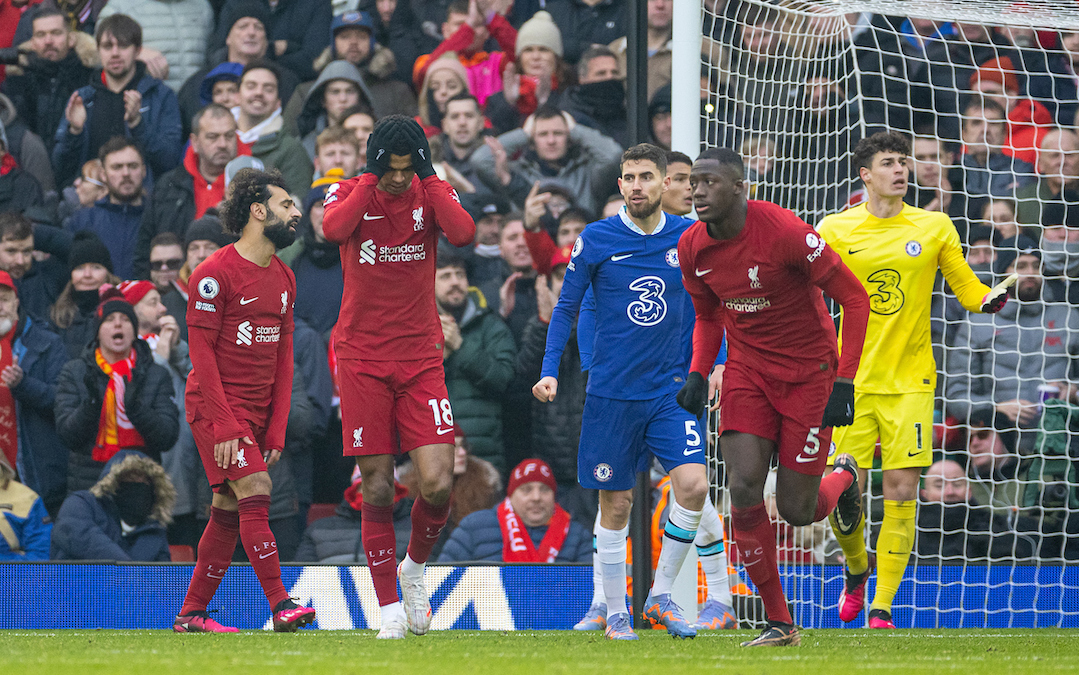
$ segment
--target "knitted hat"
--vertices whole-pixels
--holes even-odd
[[[459,61],[455,52],[447,52],[430,63],[426,73],[424,83],[429,82],[434,72],[442,70],[451,70],[464,82],[467,89],[469,81],[468,74],[463,64]]]
[[[510,476],[506,494],[510,497],[521,485],[531,482],[540,482],[550,487],[552,491],[557,491],[557,485],[550,466],[542,460],[533,458],[524,460],[516,466]]]
[[[670,114],[672,110],[672,86],[668,83],[655,91],[648,106],[648,117],[651,119],[660,114]]]
[[[220,24],[224,30],[219,34],[226,38],[233,26],[242,18],[251,17],[255,18],[261,22],[269,40],[271,29],[271,12],[265,3],[254,0],[242,0],[238,2],[231,2],[222,10]]]
[[[530,46],[537,46],[545,48],[562,58],[563,54],[562,36],[559,29],[548,12],[542,10],[537,12],[527,21],[523,23],[518,31],[516,46],[516,56],[520,56],[524,49]]]
[[[100,302],[95,313],[96,321],[94,336],[95,341],[102,324],[112,313],[120,312],[130,320],[134,330],[137,334],[139,322],[132,304],[126,300],[122,292],[116,286],[106,285],[100,289]]]
[[[220,81],[230,81],[239,83],[244,68],[243,64],[232,62],[224,62],[212,69],[202,80],[199,91],[200,101],[203,106],[208,105],[213,99],[213,89],[216,83]]]
[[[1043,255],[1033,240],[1023,235],[1002,240],[998,246],[994,263],[994,273],[999,276],[1005,275],[1007,270],[1015,261],[1019,255],[1032,255],[1041,260]]]
[[[139,303],[147,294],[150,290],[156,290],[156,286],[152,282],[144,280],[134,280],[132,281],[123,281],[118,287],[124,298],[128,302],[133,306]]]
[[[209,240],[223,248],[234,241],[223,229],[219,218],[213,215],[207,214],[191,223],[188,227],[184,239],[184,250],[186,251],[194,241]]]
[[[1000,83],[1006,91],[1019,92],[1020,86],[1015,67],[1010,57],[1004,56],[987,60],[971,75],[968,84],[972,90],[979,81],[994,81]]]
[[[80,266],[87,263],[96,263],[102,265],[111,273],[113,272],[113,265],[110,253],[105,245],[97,235],[90,231],[81,231],[75,235],[68,254],[69,271],[73,271]]]
[[[973,224],[969,226],[967,234],[967,244],[970,245],[975,242],[988,240],[991,244],[996,237],[996,232],[994,228],[979,224]]]

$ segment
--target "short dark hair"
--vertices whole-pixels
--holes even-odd
[[[448,267],[455,267],[463,270],[467,273],[467,264],[465,258],[453,247],[444,245],[438,247],[437,252],[436,265],[436,269],[442,269]]]
[[[469,15],[469,4],[468,0],[454,0],[447,6],[446,21],[451,14],[465,15]]]
[[[231,111],[223,105],[216,103],[210,103],[194,114],[191,123],[191,130],[196,136],[199,132],[202,118],[208,115],[212,118],[228,117],[233,118]]]
[[[605,57],[617,58],[614,52],[609,48],[603,45],[596,44],[589,47],[582,53],[578,60],[577,71],[578,79],[582,79],[587,75],[590,62],[596,58]]]
[[[237,172],[230,182],[227,196],[220,209],[221,220],[226,231],[236,235],[241,234],[250,217],[250,207],[257,203],[266,203],[271,195],[269,186],[274,185],[288,192],[286,184],[279,171],[275,169],[270,171],[262,171],[255,169],[245,168]]]
[[[177,246],[183,249],[183,243],[177,234],[173,232],[166,231],[155,235],[152,239],[149,248],[151,252],[153,248],[160,246]]]
[[[744,161],[740,154],[729,148],[709,148],[701,152],[696,161],[709,160],[713,160],[718,162],[721,167],[725,167],[729,169],[741,179],[745,179],[745,168]]]
[[[449,103],[457,101],[470,101],[474,103],[479,111],[483,111],[476,97],[466,90],[459,93],[447,100],[446,104],[448,108]]]
[[[1006,120],[1007,114],[1004,108],[994,100],[980,95],[972,95],[964,101],[960,110],[964,124],[970,116],[966,113],[973,109],[979,109],[983,114],[987,111],[995,112],[1001,116],[1002,120]]]
[[[667,167],[667,152],[657,146],[647,143],[640,143],[625,150],[621,156],[620,165],[620,169],[628,161],[652,161],[656,166],[661,175],[665,175]]]
[[[590,213],[586,210],[580,207],[572,206],[564,210],[560,215],[558,219],[559,226],[568,221],[580,221],[586,224],[590,223],[593,219]]]
[[[107,156],[128,148],[134,149],[137,153],[142,161],[145,161],[143,153],[136,142],[132,139],[125,136],[117,135],[112,137],[99,148],[98,157],[99,161],[104,165]]]
[[[689,156],[681,152],[671,150],[673,151],[667,151],[666,156],[667,165],[669,166],[675,163],[683,163],[691,166],[693,162]]]
[[[99,47],[105,35],[111,35],[118,44],[123,47],[134,46],[137,50],[141,49],[143,37],[141,25],[132,17],[122,14],[113,14],[98,22],[95,31],[96,43]]]
[[[911,151],[911,143],[907,137],[896,132],[882,131],[861,139],[856,145],[853,154],[853,164],[855,169],[860,171],[861,168],[871,168],[873,159],[876,154],[883,152],[895,152],[908,157]]]
[[[279,91],[278,95],[280,99],[280,92],[282,76],[281,68],[274,62],[264,59],[257,59],[248,63],[244,68],[240,77],[240,82],[250,72],[254,70],[262,69],[270,71],[274,75]]]
[[[561,110],[548,103],[545,103],[537,108],[533,115],[534,122],[535,121],[558,118],[559,119],[565,119]]]
[[[12,212],[4,212],[0,214],[0,241],[7,240],[23,240],[33,235],[33,224],[31,220],[20,213]]]
[[[369,116],[373,122],[377,122],[377,118],[374,113],[371,107],[362,101],[355,105],[351,106],[342,113],[341,120],[342,123],[353,115],[362,114]]]
[[[70,33],[71,27],[66,14],[55,5],[47,3],[40,6],[38,10],[33,15],[31,21],[31,29],[33,29],[33,23],[40,19],[56,16],[62,17],[64,30]]]

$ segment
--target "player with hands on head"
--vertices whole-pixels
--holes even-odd
[[[381,611],[380,639],[403,639],[408,631],[421,636],[430,628],[431,610],[424,579],[425,565],[447,521],[454,462],[453,416],[446,389],[443,362],[445,352],[459,345],[447,345],[435,300],[434,288],[436,253],[440,232],[458,247],[473,241],[475,226],[450,185],[435,175],[429,145],[418,122],[397,114],[379,120],[368,140],[367,167],[362,175],[332,185],[326,196],[323,228],[326,239],[340,245],[345,287],[340,314],[333,338],[339,368],[344,455],[354,456],[363,478],[361,537]],[[405,558],[396,569],[396,543],[393,519],[395,454],[407,451],[419,477],[419,495],[413,504],[411,536]],[[396,590],[400,579],[404,605]]]
[[[703,410],[708,392],[706,382],[726,334],[729,350],[722,378],[720,447],[729,480],[732,529],[745,567],[764,601],[769,623],[759,636],[742,646],[800,645],[800,637],[789,611],[778,572],[775,534],[762,497],[773,456],[778,455],[777,506],[780,516],[796,527],[822,520],[838,507],[860,509],[854,461],[837,462],[837,470],[822,478],[831,432],[829,425],[849,424],[853,414],[852,391],[870,306],[866,292],[828,244],[791,211],[767,202],[748,200],[742,158],[729,148],[704,151],[693,165],[690,178],[698,220],[680,238],[677,258],[696,313],[690,374],[679,393],[679,403],[695,415]],[[834,325],[820,291],[840,302],[846,314],[842,327],[845,348],[839,355]]]
[[[187,417],[213,493],[210,520],[199,543],[197,561],[184,603],[174,623],[175,632],[236,632],[210,618],[205,611],[230,563],[238,535],[272,609],[274,631],[291,632],[314,621],[316,610],[295,604],[283,584],[275,537],[269,528],[268,513],[272,483],[266,469],[277,461],[284,446],[293,382],[293,308],[296,278],[275,252],[293,243],[300,214],[279,173],[244,169],[234,176],[221,209],[223,226],[241,239],[220,249],[200,264],[190,279],[187,318],[191,363],[185,399]]]
[[[922,470],[932,463],[933,410],[937,370],[930,340],[930,308],[938,268],[961,304],[971,312],[994,313],[1004,308],[1015,274],[991,289],[980,281],[966,262],[957,230],[947,215],[903,203],[909,178],[910,141],[899,134],[881,132],[860,140],[854,151],[854,161],[866,190],[867,202],[823,219],[818,232],[833,247],[870,294],[870,314],[860,366],[848,402],[858,411],[849,427],[836,431],[833,440],[837,452],[853,455],[859,467],[859,484],[863,491],[879,436],[882,454],[884,513],[876,550],[877,584],[868,619],[869,628],[894,628],[890,609],[914,545],[917,497]],[[862,611],[871,566],[865,543],[865,520],[861,511],[837,509],[830,522],[846,558],[845,583],[839,601],[839,616],[843,622],[853,622]]]

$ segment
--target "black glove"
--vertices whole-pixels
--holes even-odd
[[[699,418],[703,414],[707,401],[708,385],[702,374],[695,372],[691,372],[686,379],[685,383],[676,396],[677,404],[688,412]]]
[[[390,168],[390,155],[388,134],[383,129],[372,132],[368,139],[367,156],[367,162],[364,172],[373,174],[380,179]],[[384,133],[376,133],[381,131]]]
[[[431,156],[431,152],[428,140],[421,127],[416,123],[414,129],[408,129],[411,143],[411,154],[412,164],[417,176],[422,180],[435,174]]]
[[[854,387],[853,383],[842,382],[836,381],[825,408],[821,428],[847,426],[852,424],[854,419]]]

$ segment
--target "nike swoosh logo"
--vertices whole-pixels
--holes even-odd
[[[264,559],[271,556],[276,554],[278,552],[274,551],[270,551],[270,552],[263,554],[262,553],[259,557],[260,559]]]
[[[258,299],[258,296],[257,296],[250,299],[246,299],[245,297],[241,297],[241,300],[239,301],[241,305],[246,305],[251,303]]]
[[[386,218],[382,215],[371,216],[369,213],[365,212],[362,218],[366,221],[376,220]]]
[[[801,463],[806,463],[814,461],[818,458],[814,457],[816,456],[808,457],[801,455],[797,455],[795,458],[796,462]]]
[[[443,435],[447,433],[453,432],[453,428],[444,429],[440,427],[438,427],[435,432],[439,435]]]
[[[864,248],[856,250],[852,249],[848,249],[848,254],[851,255],[858,253],[867,249]]]
[[[371,562],[370,565],[371,567],[378,566],[384,564],[390,560],[389,558],[376,562]]]
[[[920,455],[921,453],[922,455],[922,451],[919,451],[915,453],[910,453],[908,450],[908,457],[915,457]]]
[[[707,274],[713,271],[713,267],[703,271],[698,269],[695,269],[695,273],[697,277],[702,277]]]
[[[698,449],[690,451],[689,449],[685,449],[683,452],[684,456],[690,456],[692,455],[703,451],[703,448],[698,448]]]
[[[611,261],[618,261],[626,259],[632,256],[634,254],[626,254],[622,255],[615,255],[611,256]]]
[[[206,576],[212,578],[219,579],[223,579],[223,575],[214,575],[207,572]]]

